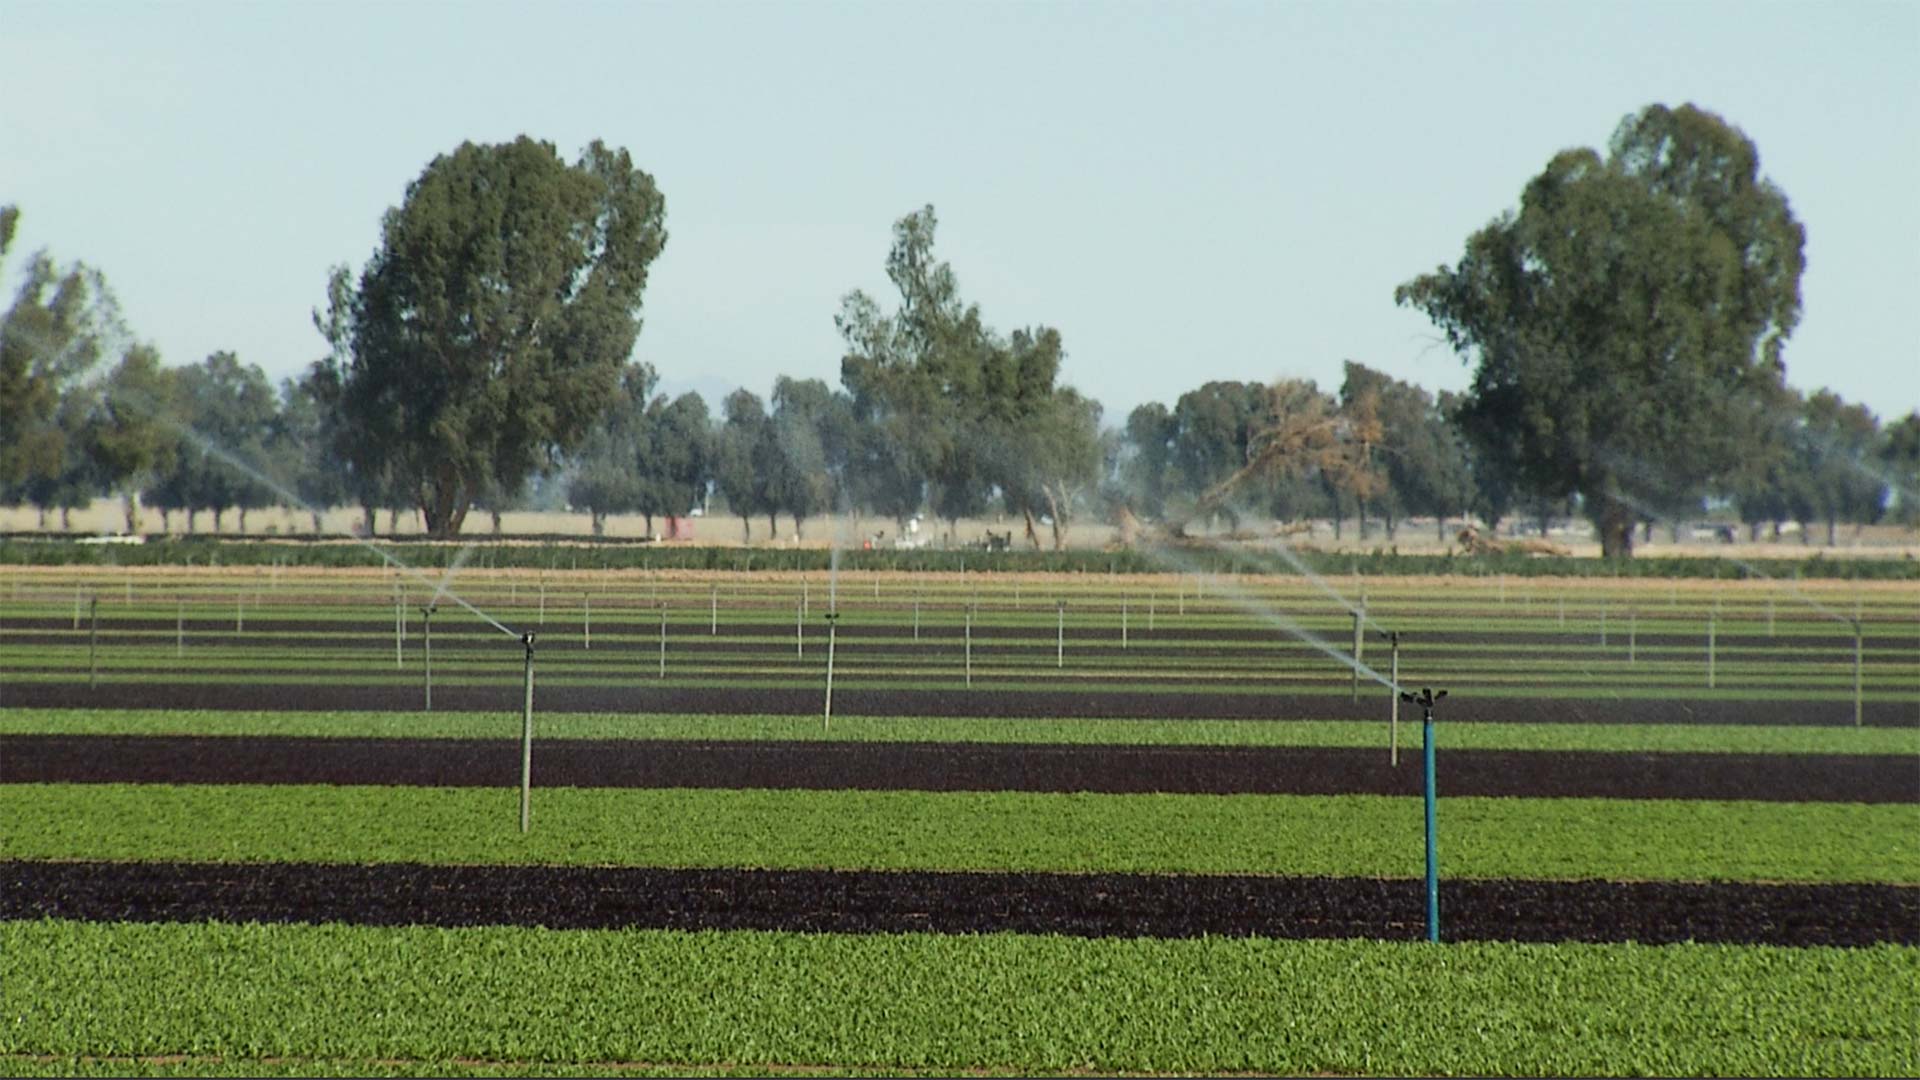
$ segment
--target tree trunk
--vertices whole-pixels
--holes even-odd
[[[171,534],[171,508],[162,508],[161,512],[163,520],[163,533],[167,534]]]
[[[141,522],[140,505],[137,491],[128,490],[123,493],[123,511],[125,519],[127,534],[133,535],[138,533]]]
[[[1631,558],[1633,545],[1634,516],[1631,510],[1623,503],[1602,496],[1589,500],[1590,512],[1601,541],[1603,559],[1622,560]]]
[[[197,534],[197,516],[199,512],[198,508],[189,507],[186,511],[186,531],[189,536]]]
[[[1367,504],[1365,500],[1359,500],[1357,504],[1358,516],[1358,533],[1360,542],[1365,542],[1368,538],[1368,527]]]
[[[38,513],[38,531],[45,533],[48,528],[48,515],[46,507],[42,506],[36,508]]]
[[[743,542],[751,543],[751,536],[750,519],[749,515],[744,513],[740,515],[743,526]],[[649,515],[649,526],[648,524],[649,535],[652,531],[651,518]]]
[[[1052,533],[1054,551],[1064,551],[1063,516],[1060,507],[1060,500],[1054,491],[1043,486],[1043,493],[1046,498],[1052,523]]]
[[[376,508],[370,503],[362,503],[363,518],[361,524],[361,532],[364,537],[371,538],[375,535],[377,525]]]
[[[797,541],[803,539],[803,526],[804,518],[797,514],[795,514],[794,519]]]
[[[503,534],[502,513],[499,509],[490,509],[492,535],[498,537]]]
[[[1837,517],[1829,515],[1826,522],[1827,528],[1827,537],[1826,546],[1831,547],[1837,546]]]
[[[596,537],[603,537],[605,533],[605,514],[603,510],[596,508],[590,508],[590,514],[592,535]]]
[[[313,532],[316,537],[321,535],[323,529],[322,518],[322,513],[318,510],[310,510]]]
[[[223,532],[223,523],[225,507],[213,507],[213,531],[217,535]]]
[[[1763,523],[1759,521],[1749,522],[1749,543],[1755,543],[1759,542],[1761,532]]]
[[[1436,515],[1436,527],[1437,539],[1444,544],[1448,540],[1446,528],[1446,518],[1444,514]]]
[[[247,523],[248,509],[243,506],[238,508],[238,532],[244,535],[247,531]]]
[[[1025,526],[1025,537],[1030,543],[1033,549],[1037,551],[1041,549],[1041,545],[1030,508],[1023,510]]]
[[[776,542],[778,541],[777,526],[777,513],[774,511],[769,511],[768,515],[769,519],[769,537]]]
[[[1811,531],[1810,526],[1811,522],[1806,520],[1800,520],[1798,523],[1803,546],[1811,546]]]
[[[1387,539],[1391,542],[1396,539],[1399,520],[1390,505],[1385,511],[1384,518]]]
[[[71,508],[63,505],[60,509],[61,523],[61,528],[63,532],[71,532]]]

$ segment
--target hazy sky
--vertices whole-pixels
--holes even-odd
[[[1207,380],[1305,376],[1336,390],[1348,357],[1434,389],[1463,387],[1470,374],[1420,315],[1393,307],[1395,285],[1458,256],[1468,234],[1508,207],[1557,149],[1603,145],[1621,118],[1649,103],[1698,103],[1743,128],[1808,231],[1803,322],[1785,352],[1793,385],[1830,387],[1889,419],[1920,402],[1920,2],[912,4],[0,3],[0,197],[25,213],[5,287],[14,288],[22,251],[44,246],[104,269],[134,331],[178,365],[230,348],[279,379],[322,354],[309,318],[333,263],[365,264],[382,216],[432,157],[467,140],[547,139],[569,160],[593,137],[627,148],[666,194],[669,242],[652,269],[638,354],[679,386],[769,388],[777,373],[839,381],[838,300],[855,287],[892,300],[882,268],[894,220],[928,202],[939,214],[938,250],[993,327],[1052,324],[1065,335],[1065,379],[1104,402],[1110,424],[1143,400],[1167,401]]]

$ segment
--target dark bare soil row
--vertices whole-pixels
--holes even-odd
[[[1409,746],[1395,769],[1384,748],[1327,748],[733,741],[542,740],[535,747],[535,781],[543,787],[1084,792],[1134,793],[1419,795],[1421,788],[1417,752]],[[514,739],[345,739],[270,737],[48,736],[0,736],[0,783],[353,784],[446,787],[510,787],[519,784],[520,746]],[[1451,750],[1443,753],[1442,791],[1449,795],[1539,798],[1574,797],[1889,803],[1920,803],[1920,770],[1910,758],[1893,756]]]
[[[1013,718],[1262,719],[1386,719],[1385,688],[1368,687],[1357,704],[1344,694],[1235,693],[1080,690],[1063,679],[1059,690],[858,689],[838,683],[833,706],[838,715]],[[420,707],[423,694],[418,687],[323,684],[280,686],[245,683],[106,683],[89,690],[83,674],[72,683],[0,683],[0,708],[202,709],[221,710],[409,710]],[[1442,683],[1453,691],[1440,717],[1444,721],[1511,722],[1852,725],[1852,702],[1567,699],[1546,697],[1476,698],[1470,685]],[[726,687],[571,686],[536,683],[536,708],[543,712],[819,715],[823,695],[819,689],[766,689]],[[445,711],[521,711],[521,687],[516,683],[487,687],[434,686],[434,704]],[[1866,702],[1863,723],[1878,727],[1920,727],[1920,702]],[[503,674],[517,674],[517,665],[503,665]]]
[[[170,922],[351,923],[365,925],[523,925],[573,929],[648,928],[831,932],[1042,933],[1081,936],[1351,938],[1414,940],[1425,936],[1421,883],[1411,880],[1009,873],[712,870],[415,865],[82,863],[0,862],[0,918]],[[1690,941],[1799,946],[1861,946],[1883,942],[1920,945],[1920,887],[1888,885],[1794,885],[1460,880],[1441,883],[1442,928],[1445,939],[1665,943]]]

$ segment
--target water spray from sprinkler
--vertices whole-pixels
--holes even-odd
[[[1244,612],[1294,637],[1362,676],[1395,691],[1401,689],[1396,682],[1263,603],[1235,584],[1225,584],[1223,588],[1224,595]],[[1142,548],[1147,557],[1180,573],[1193,572],[1193,564],[1176,553],[1159,545],[1150,544]]]

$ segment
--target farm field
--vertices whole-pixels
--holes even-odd
[[[264,566],[0,569],[0,1018],[0,1070],[12,1074],[1188,1073],[1912,1075],[1920,1065],[1920,600],[1911,582],[1060,574],[762,573],[463,569],[448,576]],[[1394,670],[1402,686],[1448,688],[1437,710],[1442,945],[1424,942],[1419,714],[1390,708]],[[532,830],[517,822],[528,630],[533,633]]]

